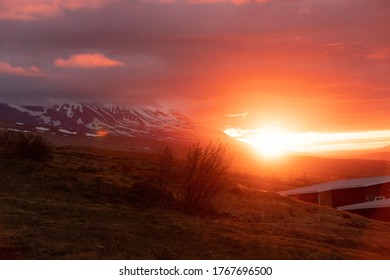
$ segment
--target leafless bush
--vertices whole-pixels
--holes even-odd
[[[182,202],[185,209],[189,211],[205,209],[211,204],[217,195],[231,184],[230,167],[230,159],[227,153],[226,146],[219,142],[211,142],[206,146],[202,147],[199,143],[197,143],[188,148],[186,156],[184,160],[182,168],[183,180],[181,185],[182,191]]]
[[[34,161],[40,162],[44,162],[48,160],[52,157],[52,148],[50,144],[41,136],[37,136],[31,133],[25,132],[11,131],[8,130],[0,132],[0,154],[7,157],[18,157],[26,159],[30,159]]]
[[[184,210],[190,212],[199,210],[203,210],[210,206],[220,191],[225,190],[231,185],[230,166],[230,158],[228,157],[226,145],[219,142],[210,142],[207,146],[202,146],[198,143],[194,144],[187,149],[185,156],[181,159],[177,159],[173,149],[169,146],[164,146],[160,149],[157,157],[156,164],[152,177],[157,187],[163,190],[170,191],[178,199]]]

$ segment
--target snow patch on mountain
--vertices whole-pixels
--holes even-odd
[[[41,131],[49,131],[50,129],[43,127],[36,127],[36,130]]]
[[[29,114],[28,115],[35,116],[39,116],[43,113],[31,110],[28,109],[23,107],[24,106],[13,104],[6,104],[10,107],[15,109],[20,112],[25,113]]]
[[[60,132],[68,134],[79,134],[77,132],[67,131],[69,130],[63,129],[59,129]]]

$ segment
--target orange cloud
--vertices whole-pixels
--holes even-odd
[[[124,63],[116,60],[110,59],[99,53],[95,53],[93,54],[78,54],[70,56],[68,59],[58,58],[54,61],[54,65],[61,68],[80,68],[84,69],[101,68],[109,68],[123,66]]]
[[[98,8],[109,2],[109,0],[32,0],[2,0],[0,3],[0,20],[33,20],[37,19],[41,17],[50,17],[55,16],[59,14],[65,10],[75,10],[83,8]]]
[[[39,68],[35,66],[30,66],[29,68],[25,68],[18,66],[13,66],[10,64],[6,62],[0,61],[0,73],[4,73],[10,75],[21,76],[38,77],[43,76],[43,74]]]
[[[227,114],[225,115],[230,118],[234,118],[238,117],[245,118],[248,114],[248,112],[243,112],[243,113]]]

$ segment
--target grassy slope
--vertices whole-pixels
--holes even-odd
[[[148,156],[108,154],[65,150],[56,153],[52,163],[44,165],[14,160],[0,159],[0,258],[45,259],[352,259],[390,259],[390,224],[377,222],[331,209],[302,203],[276,194],[245,189],[233,189],[219,198],[213,212],[191,216],[171,208],[155,206],[144,196],[131,190],[132,183],[143,179],[150,165]]]

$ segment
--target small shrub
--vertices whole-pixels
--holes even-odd
[[[48,141],[46,141],[43,137],[35,135],[31,133],[26,132],[10,131],[2,131],[0,134],[0,155],[8,157],[16,157],[25,159],[29,159],[38,162],[46,162],[52,158],[52,148]]]
[[[193,212],[201,210],[206,210],[214,201],[217,195],[223,190],[228,190],[231,185],[230,162],[227,152],[226,146],[219,142],[210,142],[207,146],[202,146],[198,143],[194,144],[188,148],[184,158],[182,159],[177,159],[172,148],[168,146],[164,146],[160,149],[156,159],[155,166],[149,179],[149,184],[155,188],[173,195],[173,197],[177,198],[184,211],[189,212]]]
[[[210,142],[207,146],[203,147],[198,143],[195,144],[188,149],[182,168],[183,180],[181,187],[183,192],[182,197],[182,203],[185,209],[190,212],[198,210],[204,210],[212,204],[216,197],[222,190],[226,190],[231,184],[230,161],[226,150],[226,146],[219,142],[216,143]]]

